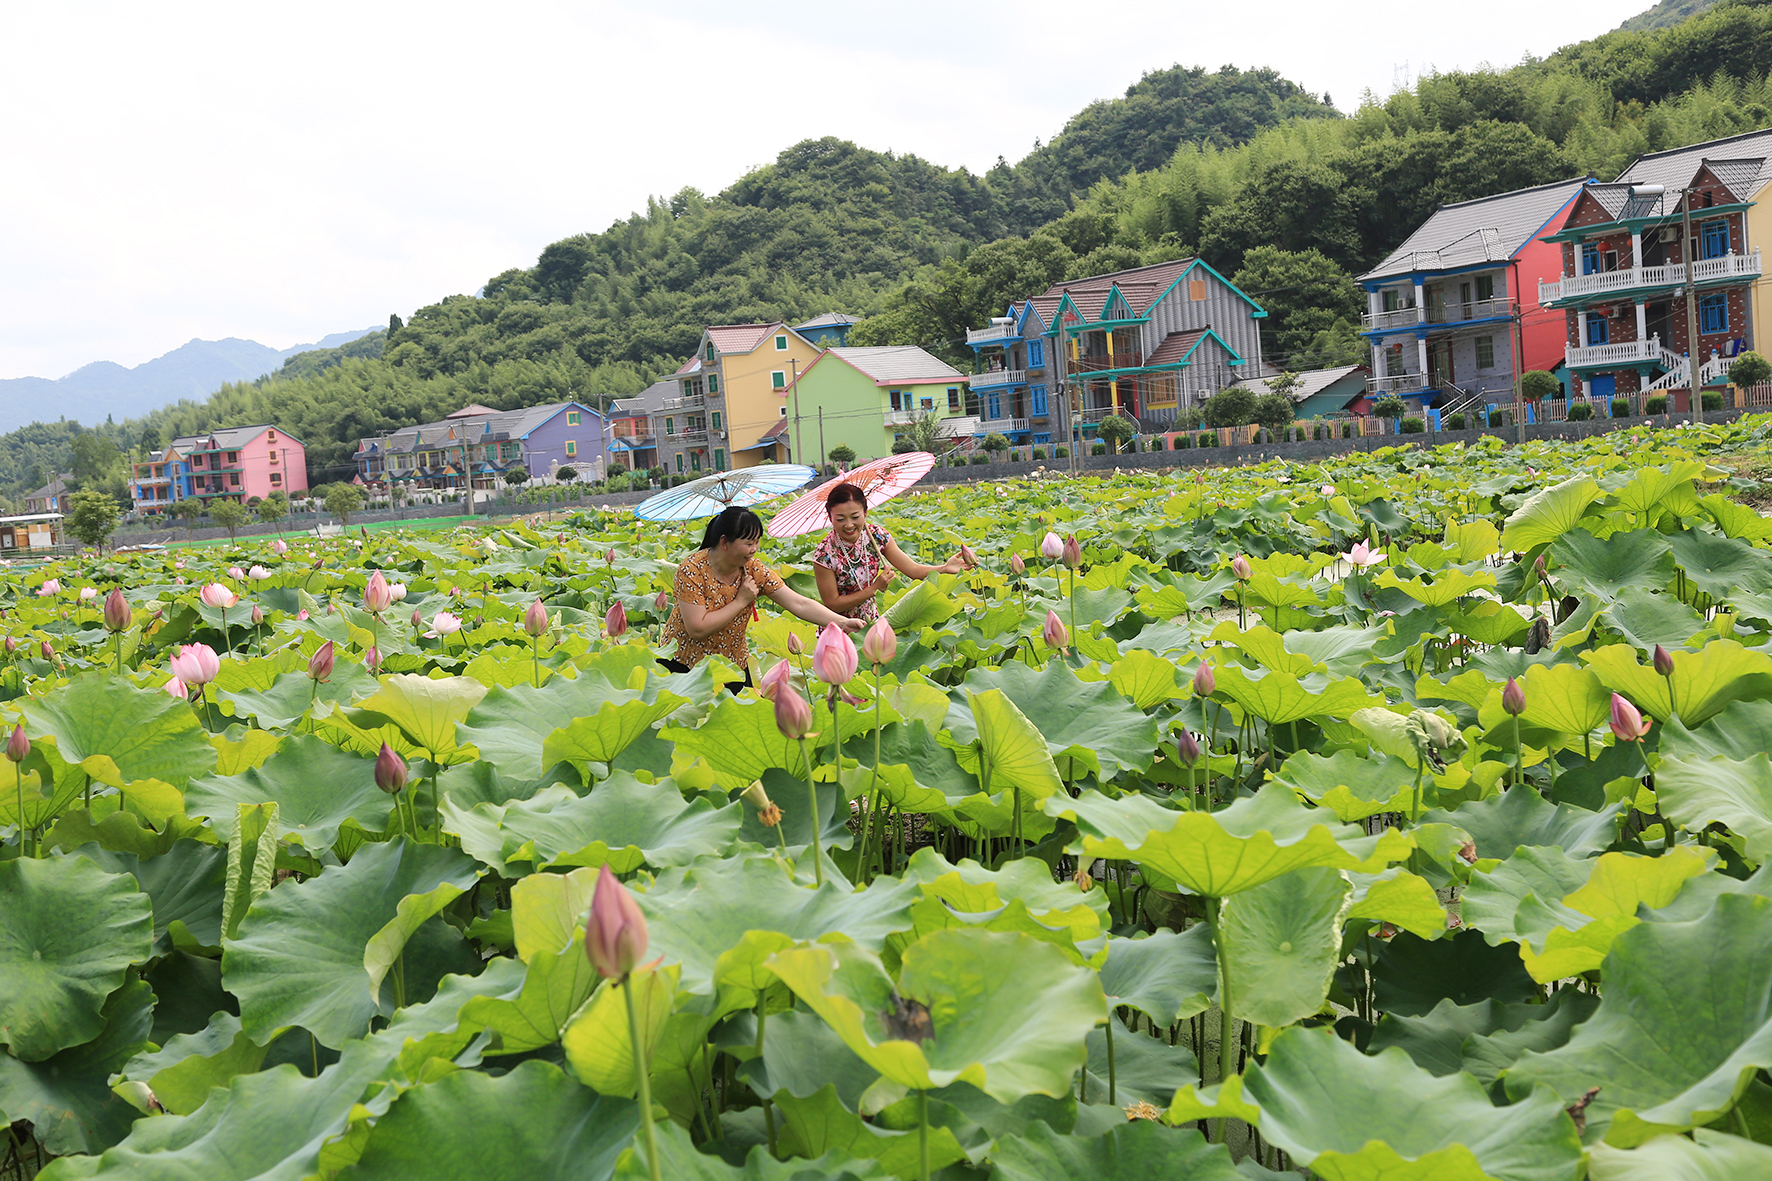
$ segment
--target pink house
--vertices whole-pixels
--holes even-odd
[[[266,497],[275,490],[292,497],[309,489],[304,445],[278,428],[264,424],[215,430],[191,447],[180,448],[189,470],[194,495],[203,501],[226,498],[247,502]]]

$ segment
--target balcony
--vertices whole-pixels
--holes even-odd
[[[1560,302],[1684,285],[1685,279],[1685,264],[1625,268],[1539,282],[1539,298],[1542,306],[1553,306]],[[1747,255],[1729,254],[1720,257],[1693,261],[1692,277],[1694,285],[1753,280],[1762,274],[1761,255],[1757,249]]]
[[[999,418],[981,421],[977,429],[977,433],[989,434],[993,432],[1007,434],[1029,430],[1029,420],[1025,418]]]
[[[1101,372],[1140,368],[1144,365],[1144,353],[1138,349],[1127,351],[1117,351],[1111,356],[1105,353],[1081,355],[1071,365],[1072,370],[1079,375]]]
[[[705,444],[708,438],[708,433],[706,429],[698,429],[696,430],[686,430],[663,435],[665,442],[675,445]]]
[[[666,399],[662,402],[662,409],[668,411],[675,411],[698,408],[705,406],[705,397],[701,395],[690,395]]]
[[[968,330],[966,340],[968,346],[994,342],[1003,342],[1012,341],[1019,338],[1020,332],[1011,321],[1003,323],[994,323],[982,329]]]
[[[915,419],[916,412],[912,410],[887,410],[883,415],[884,426],[893,427],[910,425]]]
[[[1413,305],[1391,310],[1374,313],[1369,312],[1362,315],[1362,331],[1379,332],[1411,329],[1419,323],[1417,309]]]
[[[1418,373],[1405,373],[1405,374],[1369,377],[1367,381],[1367,392],[1374,394],[1397,394],[1418,392],[1435,387],[1436,383],[1425,375]]]
[[[970,387],[975,390],[986,388],[1024,384],[1027,380],[1027,369],[1000,369],[969,375],[967,379]]]
[[[1653,364],[1668,370],[1684,367],[1683,358],[1661,347],[1658,336],[1653,336],[1646,340],[1621,342],[1589,346],[1566,345],[1565,359],[1569,369],[1611,369]]]

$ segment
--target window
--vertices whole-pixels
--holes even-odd
[[[691,470],[696,471],[700,471],[702,466],[701,461],[701,451],[690,452],[690,460]]]
[[[232,465],[239,463],[239,453],[236,451],[231,451],[227,453],[227,464]]]
[[[1705,259],[1723,257],[1729,253],[1729,229],[1727,221],[1705,222],[1702,227],[1701,256]]]
[[[1045,445],[1051,443],[1051,437],[1049,433],[1037,433],[1032,436],[1032,443],[1035,445]]]
[[[277,457],[277,453],[274,449],[268,452],[268,463],[275,464],[278,462]]]
[[[575,410],[569,410],[567,413],[567,425],[580,425],[580,412]]]
[[[1383,312],[1391,312],[1402,310],[1401,293],[1396,289],[1387,289],[1381,292],[1381,304]]]
[[[278,485],[282,483],[282,473],[270,473],[270,483],[273,485]]]
[[[715,347],[711,341],[706,344],[704,353],[705,361],[712,363],[716,358]]]
[[[992,391],[988,396],[988,418],[994,421],[1002,418],[1000,392]]]
[[[906,408],[903,403],[903,398],[902,391],[896,390],[890,390],[888,395],[890,408],[894,411],[900,411]]]
[[[1495,365],[1494,340],[1493,336],[1478,336],[1475,341],[1477,363],[1478,369],[1492,369]]]
[[[678,473],[682,473],[685,469],[684,455],[680,451],[675,458],[675,468]]]
[[[268,430],[266,436],[268,442],[276,443],[277,437],[275,429],[271,430]]]
[[[577,444],[576,440],[567,440],[564,445],[565,456],[574,457],[577,455]]]
[[[725,452],[721,449],[715,449],[713,453],[714,459],[714,471],[725,471],[726,467]]]
[[[712,430],[718,431],[722,429],[722,418],[721,413],[716,411],[711,413],[710,418]]]
[[[1040,368],[1044,366],[1044,341],[1037,339],[1029,341],[1027,346],[1028,364],[1029,368]]]
[[[771,381],[772,389],[777,390],[781,390],[785,388],[786,384],[786,371],[771,371]]]
[[[958,412],[962,409],[961,394],[958,387],[949,387],[947,390],[948,410],[951,412]]]
[[[665,417],[665,432],[666,436],[675,434],[674,418],[670,417]]]
[[[1727,298],[1723,293],[1702,297],[1699,301],[1700,332],[1704,334],[1728,332]]]
[[[1207,284],[1203,277],[1189,280],[1189,301],[1204,301],[1207,297]]]
[[[785,404],[778,407],[778,416],[784,419],[787,415],[787,408]]]
[[[1047,387],[1043,384],[1038,384],[1030,387],[1031,414],[1035,416],[1044,416],[1049,413],[1048,406]]]
[[[229,485],[232,487],[238,487],[240,484],[240,478],[238,473],[231,473],[229,477]]]
[[[1608,343],[1609,339],[1608,323],[1605,316],[1597,313],[1589,313],[1586,318],[1586,345],[1590,347]]]
[[[1494,286],[1494,277],[1489,275],[1482,275],[1475,278],[1475,296],[1478,301],[1484,301],[1493,299],[1495,295]]]
[[[1385,359],[1385,376],[1399,376],[1404,374],[1405,370],[1403,355],[1403,347],[1399,344],[1393,344],[1387,348],[1384,355]]]
[[[707,391],[709,395],[718,395],[720,391],[719,379],[718,375],[710,374],[707,379]]]
[[[775,336],[775,347],[776,351],[786,351],[788,347],[788,337],[784,334]]]
[[[921,410],[930,411],[934,410],[934,400],[932,396],[922,396],[919,400],[919,406]]]

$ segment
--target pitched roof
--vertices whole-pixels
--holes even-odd
[[[829,349],[828,353],[837,357],[879,384],[906,383],[930,381],[960,380],[963,376],[960,372],[918,346],[888,346],[854,347],[842,346]]]
[[[1359,279],[1370,280],[1423,271],[1442,271],[1489,262],[1504,262],[1537,236],[1590,178],[1580,177],[1449,205],[1442,205],[1393,252]]]
[[[749,353],[755,349],[769,336],[784,326],[782,320],[763,324],[709,326],[705,331],[719,354],[736,353]]]
[[[1747,199],[1743,194],[1750,194],[1760,188],[1760,177],[1767,163],[1766,158],[1715,160],[1706,158],[1703,163],[1723,185],[1738,201]]]
[[[860,318],[849,314],[836,312],[829,312],[802,323],[793,326],[794,330],[803,332],[807,330],[831,327],[844,327],[858,323]]]
[[[280,429],[273,424],[257,424],[255,425],[216,429],[202,439],[214,439],[217,449],[228,450],[240,448],[268,430]],[[300,440],[285,434],[289,441],[300,444]]]
[[[1641,155],[1619,174],[1617,181],[1639,184],[1660,184],[1670,189],[1687,186],[1700,167],[1709,162],[1715,172],[1718,165],[1759,161],[1759,166],[1751,178],[1745,176],[1745,167],[1731,170],[1734,180],[1717,175],[1740,201],[1752,200],[1772,179],[1772,172],[1767,166],[1772,160],[1772,127],[1682,148]]]
[[[680,396],[680,383],[672,376],[655,382],[638,394],[628,397],[611,400],[611,411],[617,416],[640,417],[661,409],[665,399]]]
[[[1054,284],[1043,294],[1054,299],[1068,290],[1075,297],[1082,292],[1099,292],[1104,299],[1108,290],[1118,284],[1124,293],[1131,287],[1155,287],[1152,299],[1167,289],[1198,260],[1195,256],[1115,272],[1069,280]]]
[[[495,409],[475,403],[464,406],[451,414],[444,416],[448,419],[454,419],[499,413]]]
[[[1301,383],[1290,392],[1294,402],[1301,402],[1329,388],[1338,382],[1351,376],[1369,373],[1369,368],[1364,365],[1351,365],[1296,373]],[[1269,392],[1268,378],[1248,378],[1237,382],[1236,385],[1260,393]]]
[[[1170,333],[1145,360],[1146,366],[1155,366],[1180,363],[1188,357],[1203,337],[1210,332],[1209,327],[1182,332]]]

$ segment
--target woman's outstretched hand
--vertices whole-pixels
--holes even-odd
[[[897,576],[896,570],[888,568],[881,571],[872,584],[872,590],[876,593],[883,591],[889,587]]]
[[[838,615],[834,617],[835,624],[843,631],[848,634],[852,634],[864,630],[867,625],[863,620],[847,616]]]
[[[973,568],[974,564],[965,560],[964,554],[956,553],[945,563],[939,568],[939,572],[947,574],[955,574]]]
[[[742,574],[738,587],[737,599],[747,605],[754,605],[759,591],[759,587],[749,571],[745,570]]]

